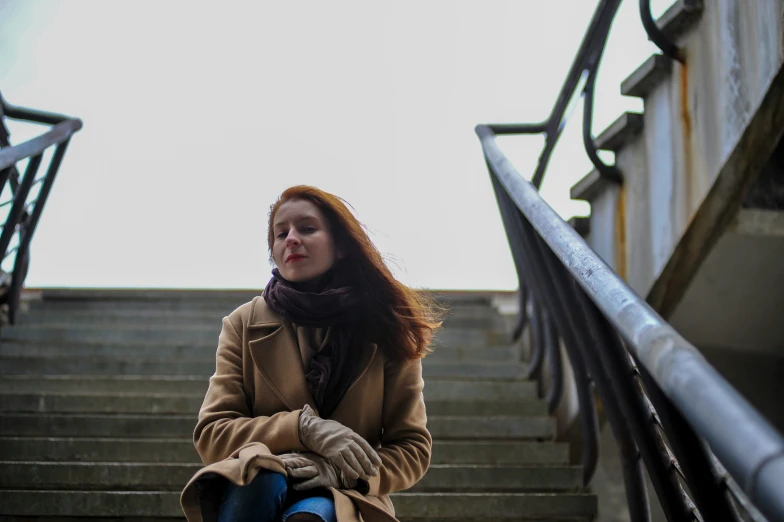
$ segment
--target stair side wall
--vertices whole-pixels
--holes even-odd
[[[618,229],[616,225],[621,208],[621,186],[615,185],[604,191],[591,201],[590,232],[585,240],[591,247],[611,268],[620,273],[626,267],[620,268],[618,259],[619,247]]]
[[[674,64],[670,75],[646,94],[642,146],[634,139],[617,153],[616,162],[624,174],[625,218],[625,237],[615,245],[623,253],[607,258],[605,246],[600,254],[607,261],[625,258],[625,272],[618,270],[639,294],[646,296],[705,197],[784,59],[784,0],[718,0],[706,4],[702,17],[690,30],[679,37],[678,42],[687,52],[687,65]],[[592,206],[592,212],[603,214],[591,219],[592,246],[598,243],[595,236],[612,234],[615,228],[606,224],[612,215],[601,207]]]
[[[654,277],[652,231],[652,212],[650,194],[650,185],[645,136],[643,132],[630,140],[616,155],[616,162],[620,167],[624,177],[623,194],[618,196],[624,200],[624,236],[616,248],[625,250],[619,258],[623,268],[619,272],[636,292],[640,292],[652,283]]]

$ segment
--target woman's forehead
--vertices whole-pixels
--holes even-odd
[[[281,226],[291,222],[305,220],[309,219],[319,221],[323,220],[323,216],[319,208],[312,202],[305,200],[291,200],[282,203],[276,212],[274,226]]]

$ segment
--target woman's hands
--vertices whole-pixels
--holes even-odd
[[[360,478],[366,481],[378,474],[378,467],[383,463],[375,451],[365,439],[350,429],[336,421],[322,419],[317,416],[310,406],[304,405],[299,418],[299,437],[303,445],[317,454],[327,459],[351,481]]]
[[[306,468],[314,463],[312,461],[308,456],[313,455],[309,453],[301,453],[294,452],[277,455],[277,457],[282,460],[288,477],[290,479],[294,478],[291,474],[291,470]],[[302,476],[299,478],[310,478],[315,475],[309,476]]]
[[[300,454],[292,453],[278,456],[284,461],[288,478],[294,482],[292,487],[296,490],[306,490],[318,487],[345,489],[353,489],[358,482],[353,479],[348,479],[330,460],[313,453],[304,453]]]

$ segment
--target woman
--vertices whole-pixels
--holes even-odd
[[[180,502],[189,522],[360,522],[395,522],[393,506],[387,494],[412,487],[429,468],[432,440],[426,426],[421,363],[433,334],[440,325],[433,305],[418,293],[396,281],[362,227],[339,198],[308,185],[286,189],[269,211],[268,244],[275,270],[263,293],[224,318],[216,356],[216,371],[211,379],[194,434],[194,444],[206,467],[199,471],[184,489]]]

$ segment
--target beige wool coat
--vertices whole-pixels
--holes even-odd
[[[274,313],[260,295],[224,318],[216,356],[216,372],[211,378],[194,433],[195,446],[205,465],[187,484],[181,495],[181,506],[189,522],[214,522],[217,518],[222,484],[227,480],[239,485],[248,484],[262,468],[286,474],[282,461],[275,456],[292,451],[307,451],[298,438],[298,418],[304,404],[316,408],[306,383],[299,343],[307,341],[298,336],[291,322]],[[399,362],[387,359],[376,344],[369,344],[362,353],[356,378],[330,418],[350,428],[363,437],[375,448],[382,461],[379,474],[369,482],[369,491],[366,495],[354,490],[331,489],[335,502],[338,522],[395,522],[395,511],[387,494],[411,488],[426,473],[430,462],[432,438],[426,427],[421,360]]]

